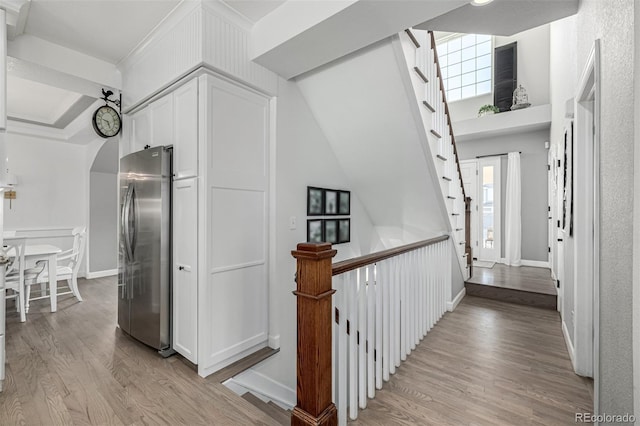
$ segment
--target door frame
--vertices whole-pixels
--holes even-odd
[[[575,103],[575,118],[576,146],[573,176],[575,184],[575,212],[581,212],[575,216],[575,264],[574,268],[575,284],[574,288],[575,304],[575,370],[577,374],[595,378],[594,395],[594,403],[597,408],[599,396],[598,387],[599,319],[599,209],[600,205],[599,180],[600,106],[600,41],[596,40],[591,51],[580,80]]]
[[[478,256],[478,260],[488,260],[497,262],[501,262],[502,243],[502,234],[501,230],[502,222],[502,199],[501,195],[502,191],[501,168],[502,164],[501,156],[492,156],[490,157],[484,157],[477,159],[478,165],[478,180],[477,178],[478,190],[477,194],[478,196],[478,242],[483,241],[482,236],[482,226],[479,225],[482,221],[482,216],[479,211],[479,207],[482,205],[483,201],[482,179],[480,175],[483,167],[489,165],[494,165],[494,192],[493,196],[494,212],[494,218],[493,222],[494,230],[494,248],[497,252],[495,259],[487,259],[480,256],[482,252],[483,248],[479,246],[477,250]]]
[[[477,244],[473,249],[473,259],[494,261],[498,263],[502,261],[501,253],[502,249],[501,241],[502,235],[501,231],[502,219],[502,183],[501,178],[502,156],[492,156],[460,161],[461,164],[476,164],[476,200],[472,200],[475,204],[475,209],[472,208],[472,233]],[[479,207],[482,203],[483,198],[482,181],[480,177],[480,173],[483,163],[490,163],[496,161],[497,167],[494,173],[494,186],[497,182],[496,191],[494,187],[494,245],[497,251],[497,257],[493,259],[482,258],[480,255],[482,248],[478,245],[482,240],[481,216],[479,211]],[[475,228],[473,225],[475,219]]]

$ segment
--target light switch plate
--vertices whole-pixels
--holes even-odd
[[[290,230],[294,230],[297,229],[297,220],[295,216],[291,216],[289,220],[289,228]]]

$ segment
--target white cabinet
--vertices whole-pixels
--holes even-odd
[[[198,327],[197,320],[198,282],[197,257],[198,230],[197,212],[198,208],[197,178],[177,180],[173,185],[173,302],[173,346],[176,351],[195,364],[197,363],[197,333]]]
[[[150,111],[151,117],[151,133],[152,143],[150,143],[151,147],[172,145],[174,141],[173,100],[173,94],[170,93],[153,102],[147,107]]]
[[[151,117],[151,111],[149,107],[145,107],[145,108],[137,112],[131,116],[131,152],[136,152],[142,150],[146,145],[152,146]]]
[[[175,138],[173,142],[174,149],[173,162],[173,170],[175,178],[179,179],[197,176],[198,172],[198,80],[194,79],[177,89],[174,93],[174,116]]]

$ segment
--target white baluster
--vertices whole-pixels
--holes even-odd
[[[348,370],[348,353],[347,346],[348,342],[347,327],[347,295],[348,291],[347,287],[351,284],[346,279],[346,274],[342,274],[334,278],[334,287],[337,291],[334,297],[339,314],[339,322],[337,326],[337,360],[335,361],[337,365],[337,377],[336,382],[337,399],[333,398],[336,402],[338,413],[338,424],[341,426],[346,426],[347,422],[347,410],[348,378],[347,374]]]
[[[382,300],[383,296],[382,282],[384,279],[380,269],[380,264],[375,265],[375,326],[375,386],[378,390],[382,388],[383,378],[382,368],[383,348],[383,311],[384,309]]]
[[[391,304],[390,280],[391,275],[390,266],[391,262],[389,260],[385,260],[378,265],[378,272],[382,277],[382,307],[383,305],[382,319],[382,373],[384,381],[388,381],[390,373],[390,365],[391,359],[390,350],[391,332],[390,334],[391,322],[391,314],[390,316]]]
[[[367,329],[365,347],[367,354],[367,395],[370,399],[375,397],[375,360],[374,356],[375,342],[375,303],[376,299],[375,292],[375,287],[374,266],[370,264],[367,268]]]
[[[357,271],[349,271],[346,282],[348,297],[348,303],[347,316],[349,323],[349,416],[353,420],[357,419],[358,415],[358,346],[357,341],[358,319],[358,312]]]
[[[399,367],[402,359],[402,281],[402,269],[401,256],[397,256],[394,258],[395,262],[395,300],[394,304],[395,316],[395,340],[394,344],[395,348],[394,363],[395,367]]]
[[[366,295],[367,291],[366,278],[366,268],[362,268],[358,270],[359,274],[358,281],[358,331],[357,333],[359,342],[358,349],[358,362],[359,366],[358,379],[358,395],[359,407],[363,409],[366,408],[367,403],[366,380],[367,370],[366,349],[367,327],[367,300]]]
[[[407,345],[408,311],[407,295],[406,262],[406,258],[404,255],[400,255],[400,277],[400,309],[401,313],[400,326],[401,349],[400,354],[400,360],[405,361],[406,359],[408,343]]]

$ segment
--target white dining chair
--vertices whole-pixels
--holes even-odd
[[[84,254],[86,231],[86,227],[75,227],[72,232],[74,239],[73,245],[71,249],[59,253],[57,257],[57,266],[56,273],[58,281],[67,281],[68,291],[57,292],[57,296],[69,294],[73,294],[79,302],[83,300],[78,289],[77,278],[80,265]],[[41,295],[36,297],[31,298],[31,286],[35,284],[43,284],[48,283],[48,261],[38,261],[35,268],[26,270],[25,287],[26,285],[26,312],[29,312],[29,306],[31,301],[49,298],[49,294],[45,294],[46,287],[41,286]]]
[[[25,239],[12,239],[7,245],[6,251],[10,256],[10,260],[5,269],[5,289],[13,291],[12,295],[8,296],[4,293],[5,299],[12,298],[16,299],[16,305],[17,309],[20,314],[20,322],[26,322],[25,291]]]

